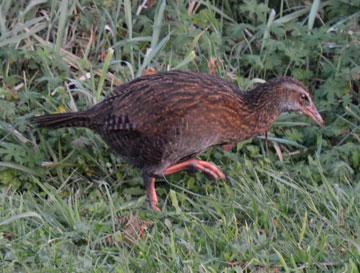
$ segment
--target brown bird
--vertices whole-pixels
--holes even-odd
[[[157,196],[155,190],[155,178],[166,176],[184,170],[197,170],[214,179],[225,179],[224,175],[217,167],[210,163],[195,159],[195,157],[210,147],[218,145],[230,145],[267,132],[273,123],[282,112],[301,112],[309,117],[320,126],[323,126],[323,120],[312,101],[307,90],[303,84],[289,77],[281,77],[260,85],[248,92],[242,92],[234,85],[217,77],[205,74],[179,71],[172,71],[151,75],[143,76],[118,87],[111,96],[87,110],[82,112],[66,113],[40,116],[31,118],[31,122],[42,128],[81,127],[89,128],[100,134],[113,151],[119,154],[129,163],[141,170],[151,209],[159,212]]]

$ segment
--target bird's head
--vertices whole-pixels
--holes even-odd
[[[302,113],[307,116],[311,119],[318,125],[323,128],[324,122],[322,118],[312,100],[306,87],[300,82],[288,77],[283,77],[276,79],[272,82],[276,87],[280,101],[280,105],[281,112],[298,112]]]

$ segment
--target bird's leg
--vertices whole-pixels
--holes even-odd
[[[164,175],[167,176],[185,170],[194,170],[202,172],[209,178],[215,180],[225,180],[225,176],[222,171],[221,171],[214,165],[208,162],[194,159],[190,159],[192,160],[185,161],[175,165],[171,166],[166,169],[165,168]]]
[[[228,152],[229,152],[233,149],[235,145],[233,144],[228,144],[221,146],[223,147],[223,151],[227,153]]]
[[[160,210],[157,205],[158,205],[158,201],[157,196],[155,189],[155,179],[156,178],[145,175],[143,177],[146,190],[148,199],[149,200],[150,208],[154,211],[159,212]]]
[[[184,170],[194,170],[202,172],[209,178],[215,180],[221,180],[219,179],[225,180],[225,175],[214,165],[208,162],[194,159],[192,159],[169,167],[163,172],[164,176],[171,175]],[[153,211],[159,212],[157,195],[155,189],[155,178],[148,175],[144,174],[143,178],[150,206]]]

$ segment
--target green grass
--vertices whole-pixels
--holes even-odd
[[[0,2],[0,265],[3,272],[348,272],[355,273],[360,271],[360,76],[360,4],[354,1],[231,1],[203,1],[190,5],[185,1],[157,1],[153,7],[140,9],[141,1],[84,1],[22,1],[8,0]],[[151,66],[159,71],[175,69],[209,72],[209,62],[215,62],[218,75],[246,89],[261,81],[280,75],[288,75],[302,81],[308,86],[326,123],[325,128],[319,129],[308,120],[295,114],[281,116],[269,133],[269,152],[262,137],[241,143],[228,154],[217,148],[207,152],[201,158],[215,163],[228,175],[228,182],[210,182],[200,174],[178,174],[156,184],[162,212],[157,215],[148,210],[140,174],[110,152],[100,137],[85,129],[39,130],[30,127],[26,119],[32,115],[85,109],[109,95],[115,86],[140,75]],[[140,238],[134,235],[134,230],[143,232]]]

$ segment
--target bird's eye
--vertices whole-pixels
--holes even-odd
[[[310,102],[308,96],[304,94],[300,94],[302,95],[300,97],[303,104],[308,105]]]

